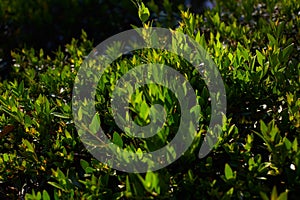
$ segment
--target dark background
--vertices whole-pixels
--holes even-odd
[[[98,43],[111,35],[127,29],[131,28],[130,24],[139,24],[137,10],[134,5],[130,0],[106,1],[96,0],[25,0],[14,0],[10,1],[0,0],[0,58],[8,59],[10,55],[10,51],[20,49],[25,47],[38,49],[42,48],[48,53],[57,50],[58,46],[63,46],[71,41],[72,38],[79,38],[82,29],[86,31],[89,38],[94,40],[95,43]]]
[[[26,48],[34,48],[38,51],[41,47],[48,54],[56,50],[59,46],[63,46],[71,41],[72,38],[79,38],[82,30],[86,31],[89,39],[93,40],[94,44],[97,44],[110,36],[133,27],[130,25],[141,26],[141,23],[138,17],[137,9],[131,0],[0,0],[0,58],[2,61],[9,61],[11,51]],[[179,21],[178,9],[187,9],[185,5],[192,5],[192,10],[196,12],[201,9],[203,0],[145,0],[143,1],[150,9],[152,21],[164,21],[167,23],[159,25],[167,27],[176,26],[176,20]]]

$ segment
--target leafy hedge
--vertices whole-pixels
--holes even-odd
[[[107,81],[97,97],[97,109],[101,111],[102,123],[109,132],[113,142],[136,151],[151,149],[147,142],[135,141],[116,129],[116,125],[112,123],[108,108],[109,96],[118,77],[140,63],[165,63],[186,74],[195,90],[201,107],[201,127],[194,143],[188,151],[178,160],[164,169],[143,174],[130,174],[114,170],[96,160],[89,154],[80,141],[72,119],[71,101],[73,82],[77,72],[86,55],[92,50],[93,45],[83,30],[81,39],[73,39],[63,50],[59,50],[52,56],[45,55],[43,50],[25,49],[11,53],[14,60],[11,72],[6,80],[0,81],[0,153],[0,198],[5,199],[139,199],[244,199],[260,198],[267,199],[295,199],[299,196],[300,186],[300,151],[299,147],[300,131],[300,75],[299,52],[300,6],[297,0],[282,0],[277,2],[270,0],[259,0],[237,1],[218,1],[215,9],[206,11],[203,15],[181,12],[181,21],[175,29],[192,37],[208,51],[217,65],[222,76],[226,88],[228,107],[227,115],[222,128],[223,133],[213,151],[201,161],[197,156],[201,141],[209,122],[210,112],[209,94],[204,83],[191,72],[187,62],[168,53],[145,49],[133,53],[132,57],[125,57],[113,63],[105,77]],[[167,142],[177,131],[171,122],[162,140],[162,144]],[[173,105],[169,105],[170,119],[176,126],[176,112]],[[146,120],[148,116],[138,116],[137,122],[143,123],[139,118]],[[142,88],[140,93],[145,94],[150,88]],[[155,141],[153,148],[159,148],[161,144]],[[145,22],[142,26],[149,26],[151,22]],[[152,8],[154,3],[145,4]],[[164,97],[173,96],[166,92]],[[142,100],[149,98],[143,95]]]

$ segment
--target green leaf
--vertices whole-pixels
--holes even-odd
[[[65,135],[67,139],[72,139],[72,137],[70,133],[66,130],[65,131]]]
[[[282,54],[283,52],[283,58],[288,58],[293,51],[294,43],[293,43],[289,45],[285,48],[284,47]]]
[[[18,88],[19,96],[24,90],[24,81],[20,81],[22,82],[20,83]]]
[[[3,156],[4,162],[5,162],[9,161],[9,157],[7,153],[4,153]]]
[[[138,103],[143,101],[142,98],[143,92],[141,91],[136,91],[136,95],[134,97],[134,104],[140,104]]]
[[[286,138],[284,138],[284,143],[287,150],[290,150],[292,147],[292,143],[290,142],[291,141]]]
[[[50,197],[46,190],[43,190],[43,200],[50,200]]]
[[[243,46],[238,42],[237,51],[237,55],[238,57],[242,56],[244,59],[248,61],[249,59],[249,54]]]
[[[82,159],[81,158],[80,163],[81,167],[85,170],[88,166],[89,168],[89,163],[86,161]]]
[[[272,152],[273,151],[273,147],[270,143],[269,140],[270,142],[270,137],[267,135],[261,134],[255,131],[252,131],[261,138],[265,143],[269,151]]]
[[[70,119],[70,116],[65,115],[57,112],[52,112],[51,114],[57,117],[64,119]]]
[[[263,54],[257,50],[256,51],[257,59],[260,66],[263,66],[265,58]]]
[[[86,167],[85,169],[85,173],[90,174],[91,174],[96,170],[94,168],[90,167]]]
[[[296,137],[293,142],[292,147],[293,151],[297,152],[298,148],[298,142]]]
[[[287,101],[288,105],[291,105],[294,100],[293,101],[294,97],[293,94],[289,93],[287,95]]]
[[[288,192],[282,192],[277,199],[278,200],[287,200],[288,198]]]
[[[271,46],[278,46],[278,44],[276,40],[272,35],[268,33],[267,36]]]
[[[81,105],[78,111],[78,120],[81,121],[83,116],[83,113]]]
[[[271,197],[270,199],[273,200],[277,200],[278,195],[277,194],[277,189],[275,185],[272,190]]]
[[[27,148],[26,150],[28,150],[30,152],[35,153],[35,152],[34,148],[28,140],[24,139],[22,139],[23,144],[25,144]]]
[[[139,117],[140,116],[145,122],[147,118],[148,118],[150,110],[149,107],[145,101],[142,101],[141,104]]]
[[[41,200],[41,193],[39,191],[36,196],[36,200]]]
[[[262,199],[265,200],[269,200],[269,199],[266,193],[262,192],[259,192]]]
[[[56,188],[57,188],[65,192],[67,191],[63,188],[64,187],[55,182],[49,182],[47,183],[55,187]]]
[[[230,165],[226,163],[225,166],[225,178],[228,180],[234,178],[232,169],[231,169]]]
[[[159,188],[159,178],[157,173],[149,171],[149,172],[146,173],[145,181],[144,182],[144,186],[152,190],[154,188],[155,188],[157,192]]]
[[[57,168],[56,172],[53,168],[52,170],[51,168],[53,176],[59,179],[66,179],[66,177],[62,171],[58,168]]]
[[[274,141],[277,143],[278,142],[274,140],[278,137],[275,136],[279,135],[279,130],[277,126],[275,124],[274,126],[274,121],[269,122],[273,124],[270,126],[270,124],[267,126],[271,127],[271,130],[269,134],[270,134],[271,138],[271,142],[275,142]]]
[[[11,111],[16,113],[17,111],[18,113],[18,108],[16,106],[12,106]]]
[[[126,177],[126,183],[125,181],[126,189],[127,196],[131,196],[132,194],[132,192],[130,182],[128,174]]]
[[[114,132],[113,135],[113,143],[114,143],[120,147],[122,148],[123,146],[123,142],[121,136],[116,132]]]
[[[99,131],[100,127],[100,118],[98,114],[95,114],[90,125],[89,124],[89,128],[92,134],[95,134]]]
[[[147,172],[144,183],[145,187],[150,188],[151,188],[153,179],[154,177],[153,176],[153,172]]]
[[[143,2],[142,1],[138,7],[138,13],[139,17],[142,22],[143,23],[144,23],[149,19],[150,15],[149,9],[145,6]]]
[[[260,123],[260,129],[262,133],[263,136],[266,136],[268,131],[268,128],[265,123],[261,120]]]
[[[138,158],[138,159],[142,159],[143,155],[143,150],[142,152],[141,148],[138,148],[136,152],[136,154]]]
[[[233,191],[234,193],[234,188],[233,187],[231,188],[226,192],[226,196],[228,197],[232,197]]]
[[[31,118],[27,115],[25,115],[24,120],[26,129],[27,128],[30,126],[31,126],[32,122]]]
[[[212,20],[213,18],[213,22],[217,25],[221,24],[220,23],[220,18],[219,13],[217,13],[213,16]]]

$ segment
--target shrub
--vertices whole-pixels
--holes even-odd
[[[98,84],[100,92],[96,95],[97,109],[101,110],[101,117],[114,143],[134,151],[145,151],[161,147],[158,141],[151,142],[135,141],[119,131],[111,120],[107,104],[112,89],[118,77],[140,63],[165,63],[186,75],[196,92],[201,108],[201,126],[194,144],[180,159],[163,169],[142,174],[125,173],[113,169],[95,159],[89,154],[80,141],[72,120],[71,101],[74,78],[85,56],[92,50],[93,44],[88,40],[84,30],[80,40],[74,39],[52,57],[44,54],[43,50],[25,49],[11,54],[15,61],[8,79],[1,81],[0,95],[0,196],[4,198],[49,199],[134,199],[227,199],[231,198],[248,199],[252,198],[275,199],[295,199],[299,196],[300,184],[299,142],[300,134],[300,101],[299,86],[300,80],[299,47],[299,14],[300,6],[296,0],[284,0],[276,2],[265,0],[260,2],[256,0],[240,1],[218,1],[216,9],[206,11],[202,16],[182,10],[180,23],[175,29],[193,38],[208,51],[218,67],[226,87],[228,110],[222,129],[223,133],[214,149],[208,156],[201,160],[197,158],[203,135],[208,125],[210,114],[209,94],[203,81],[194,77],[188,63],[170,53],[145,49],[134,52],[132,56],[121,59],[113,63],[104,77],[107,81],[105,85]],[[176,132],[176,123],[172,124],[164,134],[170,137]],[[175,122],[177,117],[173,101],[168,111],[173,114],[169,120]],[[143,123],[147,116],[141,115],[136,118],[137,123]],[[140,94],[147,94],[148,88],[141,88]],[[174,98],[165,90],[164,98]],[[170,138],[166,137],[161,140],[166,143]],[[145,21],[144,26],[150,26],[150,22]],[[142,95],[143,100],[152,98]]]

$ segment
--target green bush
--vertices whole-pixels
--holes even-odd
[[[240,1],[218,1],[215,9],[206,11],[202,16],[182,11],[180,23],[175,29],[191,37],[208,51],[218,67],[226,87],[228,110],[222,129],[223,133],[213,151],[206,157],[200,160],[197,156],[202,139],[209,122],[210,112],[209,95],[204,82],[197,78],[187,62],[167,52],[145,49],[133,52],[133,56],[118,60],[112,64],[103,77],[104,83],[99,84],[99,92],[96,96],[97,106],[103,123],[114,143],[134,151],[145,151],[159,148],[176,134],[178,116],[175,107],[174,96],[162,89],[163,103],[168,104],[168,98],[172,99],[167,107],[170,124],[160,138],[154,141],[133,140],[117,129],[109,113],[109,96],[118,78],[132,68],[142,63],[162,63],[173,67],[185,75],[195,90],[201,109],[200,129],[192,146],[180,159],[163,169],[142,174],[125,173],[113,169],[95,159],[89,154],[80,141],[72,119],[71,99],[74,79],[85,57],[92,49],[93,45],[83,30],[80,40],[73,39],[63,50],[58,50],[54,56],[45,55],[43,50],[25,49],[11,53],[14,60],[8,79],[0,81],[0,198],[5,199],[149,199],[243,199],[261,198],[266,199],[295,199],[299,196],[300,186],[300,150],[298,145],[300,137],[300,97],[299,30],[300,21],[299,17],[300,5],[296,0],[282,0],[277,2],[270,0],[260,1],[256,0]],[[147,115],[138,115],[142,102],[154,98],[144,95],[151,90],[158,90],[153,85],[136,92],[136,123],[147,123]],[[146,18],[143,27],[151,24]],[[152,1],[148,6],[156,7]],[[155,23],[163,26],[165,23]]]

